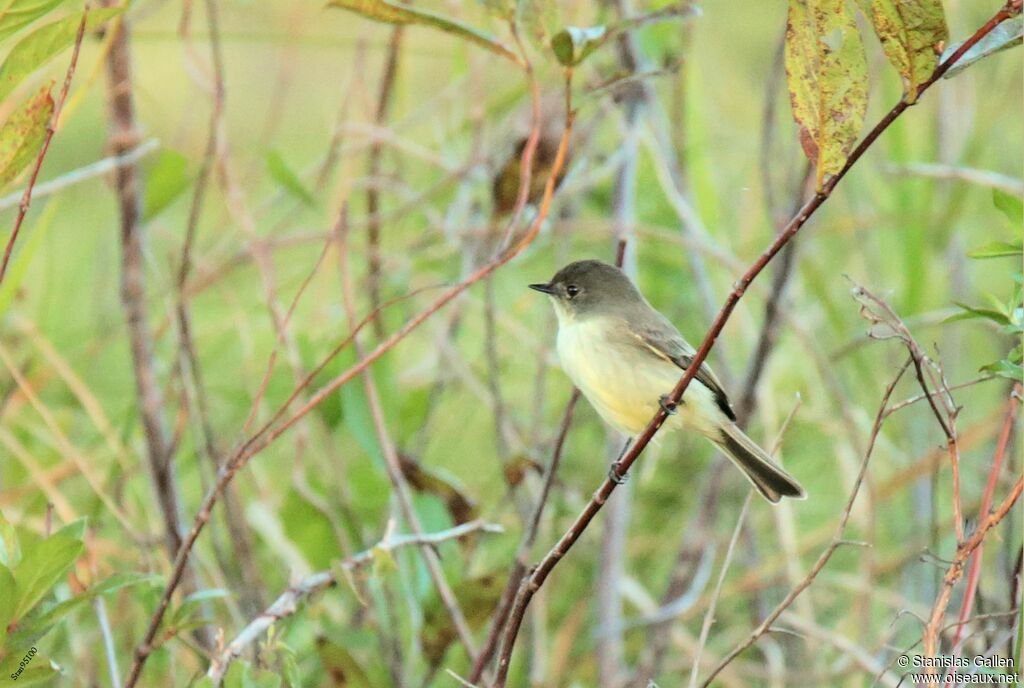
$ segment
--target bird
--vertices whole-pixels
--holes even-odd
[[[622,269],[599,260],[581,260],[566,265],[547,283],[529,284],[530,288],[549,296],[558,321],[557,350],[560,363],[566,374],[607,424],[632,439],[648,425],[660,406],[669,414],[665,428],[694,432],[712,441],[743,473],[761,495],[774,504],[784,497],[805,498],[803,487],[737,426],[736,415],[720,382],[709,366],[702,363],[678,405],[671,404],[668,396],[694,358],[695,350],[664,315],[654,309]],[[621,479],[614,465],[609,474],[616,482]]]

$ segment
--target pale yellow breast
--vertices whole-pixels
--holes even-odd
[[[557,342],[558,353],[563,369],[603,419],[618,431],[630,436],[637,434],[645,427],[657,410],[659,398],[672,390],[682,373],[674,364],[652,355],[646,355],[640,348],[620,348],[608,343],[606,328],[617,324],[607,319],[592,318],[583,320],[563,320],[560,324]],[[709,390],[694,379],[684,398],[685,402],[668,424],[675,427],[688,427],[708,436],[716,434],[720,413]]]

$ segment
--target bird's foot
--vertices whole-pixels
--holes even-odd
[[[620,461],[615,461],[609,469],[608,474],[609,479],[617,485],[621,485],[628,481],[628,474],[620,473]]]
[[[659,407],[669,416],[675,415],[677,412],[678,403],[672,402],[668,395],[662,395],[659,399]]]

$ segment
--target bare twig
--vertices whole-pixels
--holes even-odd
[[[79,24],[70,61],[61,90],[53,108],[40,149],[36,157],[29,181],[23,193],[18,212],[11,234],[6,245],[0,268],[0,283],[2,283],[8,267],[16,241],[33,196],[33,190],[44,159],[55,133],[64,104],[68,94],[77,63],[79,54],[85,31],[89,10],[88,2],[85,7]]]
[[[496,610],[492,618],[491,625],[488,635],[469,676],[470,683],[479,681],[493,656],[519,586],[528,566],[528,560],[538,532],[540,523],[561,459],[564,446],[572,420],[574,410],[581,393],[574,389],[565,410],[559,432],[554,444],[551,461],[546,469],[541,490],[527,528],[520,543],[512,569]]]
[[[367,281],[371,307],[376,308],[380,303],[381,260],[380,237],[381,221],[379,213],[379,187],[372,183],[367,189],[366,199],[368,220],[367,229],[368,270]],[[382,128],[386,121],[393,95],[404,31],[404,26],[398,25],[391,30],[385,62],[379,88],[374,119],[375,127]],[[382,141],[376,136],[369,149],[367,174],[371,179],[380,175],[382,149]],[[379,340],[384,337],[384,327],[379,312],[372,322],[375,336]]]
[[[174,557],[182,542],[180,531],[180,501],[170,453],[170,444],[164,421],[164,404],[153,365],[151,336],[147,328],[148,314],[145,302],[145,284],[140,221],[139,174],[135,164],[117,168],[115,180],[121,216],[122,265],[121,296],[126,315],[139,409],[145,433],[149,465],[164,521],[166,544],[170,556]],[[114,28],[107,60],[111,110],[111,145],[116,155],[123,155],[137,146],[138,141],[133,102],[128,27],[122,17]]]
[[[411,489],[403,471],[395,446],[387,429],[379,394],[371,372],[365,369],[362,374],[364,386],[379,446],[383,455],[386,471],[391,482],[404,518],[416,536],[424,536],[424,529],[413,504]],[[420,549],[429,574],[447,611],[471,662],[476,660],[475,643],[467,622],[453,591],[447,581],[437,553],[429,544],[423,544]],[[341,269],[343,302],[351,327],[357,323],[348,262],[346,217],[347,207],[343,205],[338,224],[339,265]],[[365,352],[357,336],[353,343],[357,357],[362,358]]]
[[[192,333],[192,322],[186,294],[186,287],[193,263],[192,252],[205,196],[216,160],[225,101],[224,66],[220,38],[216,0],[205,0],[213,79],[213,90],[206,145],[193,192],[180,259],[176,285],[177,293],[176,312],[182,373],[191,377],[191,384],[196,402],[189,405],[189,410],[195,409],[203,439],[202,446],[215,474],[221,458],[208,409],[208,402],[202,369]],[[241,579],[240,595],[250,613],[262,606],[264,585],[254,558],[252,539],[244,519],[244,508],[234,487],[230,486],[224,491],[224,516]]]
[[[692,665],[689,683],[690,688],[695,687],[698,677],[702,654],[710,633],[711,627],[715,619],[715,610],[722,591],[722,587],[739,537],[744,528],[746,516],[753,493],[751,489],[744,501],[723,560],[719,576],[707,607]],[[783,438],[801,404],[802,400],[798,397],[795,405],[786,418],[770,451],[769,455],[775,455],[781,447]]]
[[[520,254],[536,238],[549,211],[556,181],[564,163],[576,113],[571,110],[566,115],[566,127],[534,221],[525,233],[512,246],[447,290],[429,306],[410,319],[404,326],[380,343],[357,363],[334,378],[314,393],[302,406],[283,421],[277,422],[286,415],[291,404],[311,383],[315,375],[349,343],[369,319],[361,321],[354,332],[350,333],[320,365],[298,385],[272,418],[237,448],[218,473],[217,482],[205,496],[182,547],[178,551],[170,576],[142,640],[136,648],[134,662],[124,686],[131,688],[137,683],[144,665],[154,648],[153,644],[174,592],[181,583],[193,547],[208,522],[222,490],[252,458],[276,440],[337,390],[365,370],[422,324],[473,285]],[[571,93],[571,70],[567,70],[566,93]]]
[[[959,544],[954,559],[944,575],[941,589],[933,607],[931,615],[923,633],[923,649],[926,656],[933,657],[937,655],[940,630],[950,601],[953,588],[962,576],[969,557],[983,544],[988,532],[1002,521],[1016,502],[1024,489],[1024,478],[1019,478],[1001,504],[993,511],[987,514],[969,538]],[[934,673],[936,667],[928,667],[929,672]]]
[[[36,184],[32,193],[33,199],[49,196],[75,185],[91,179],[105,175],[123,165],[134,164],[160,147],[160,140],[153,138],[142,143],[129,152],[122,155],[108,156],[97,161],[63,174],[49,181]],[[26,190],[21,190],[0,198],[0,211],[18,205],[23,197]]]
[[[952,497],[957,543],[963,542],[963,523],[961,503],[959,460],[959,444],[956,428],[956,418],[960,410],[952,396],[941,365],[930,357],[916,341],[910,331],[889,304],[863,287],[855,284],[852,294],[861,305],[860,314],[874,325],[868,336],[877,339],[899,338],[913,358],[916,376],[926,399],[947,440],[947,447],[952,470]]]
[[[1005,457],[1017,412],[1021,385],[1016,383],[1010,393],[1004,422],[997,440],[995,452],[979,511],[979,520],[988,514],[991,506],[995,489]],[[971,558],[966,587],[960,611],[959,620],[952,642],[954,647],[959,645],[964,627],[971,612],[980,577],[984,543],[980,543]]]
[[[899,165],[894,164],[887,167],[887,171],[894,174],[919,176],[937,179],[950,179],[962,181],[977,185],[1001,190],[1017,196],[1024,196],[1024,180],[988,170],[977,169],[950,165],[930,163],[910,163]]]
[[[911,363],[912,359],[908,359],[901,367],[892,381],[885,390],[859,471],[850,495],[845,505],[831,541],[802,580],[789,591],[785,597],[751,634],[728,653],[712,670],[701,685],[701,688],[708,687],[719,673],[740,654],[760,638],[778,618],[814,580],[840,546],[847,543],[843,538],[844,531],[865,476],[874,448],[885,418],[884,412],[895,388]]]
[[[911,105],[902,99],[875,126],[854,149],[838,173],[826,181],[821,188],[779,234],[771,244],[736,283],[685,372],[669,396],[669,403],[678,404],[700,366],[704,362],[735,307],[751,283],[771,260],[799,231],[813,214],[830,196],[835,187],[879,137]],[[566,532],[537,566],[529,578],[521,585],[504,640],[498,667],[497,687],[502,688],[506,683],[512,651],[527,607],[532,597],[588,526],[668,417],[666,410],[661,407],[619,462],[619,472],[608,476]],[[921,94],[933,84],[975,44],[1004,21],[1018,13],[1017,0],[1011,0],[959,47],[951,56],[941,63],[919,90]]]
[[[220,685],[231,663],[243,652],[246,647],[254,642],[274,624],[296,613],[300,603],[320,591],[338,584],[338,571],[351,572],[373,562],[380,552],[391,552],[400,548],[412,545],[432,547],[451,540],[461,538],[476,532],[499,533],[505,532],[500,526],[476,520],[434,533],[403,535],[387,534],[377,545],[343,560],[334,568],[307,576],[290,586],[266,609],[240,631],[211,662],[207,675],[216,685]]]
[[[688,685],[692,688],[697,685],[702,653],[710,633],[711,627],[714,622],[717,602],[720,597],[723,584],[740,534],[742,530],[746,516],[753,494],[753,490],[749,490],[742,506],[725,554],[717,581],[714,589],[703,620],[696,650],[693,657],[693,661]]]
[[[931,396],[935,396],[945,394],[947,390],[934,390],[928,393],[922,393],[893,404],[886,411],[887,416],[923,400]],[[948,386],[947,391],[952,391],[961,389],[998,378],[990,373],[965,382]]]

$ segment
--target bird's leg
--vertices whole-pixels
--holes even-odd
[[[623,457],[632,443],[633,438],[628,438],[617,459],[612,463],[608,473],[608,476],[615,484],[620,485],[624,483],[628,480],[628,474],[624,474],[620,472],[620,462]]]
[[[659,399],[659,407],[669,416],[676,415],[678,403],[671,401],[669,395],[662,395]]]

